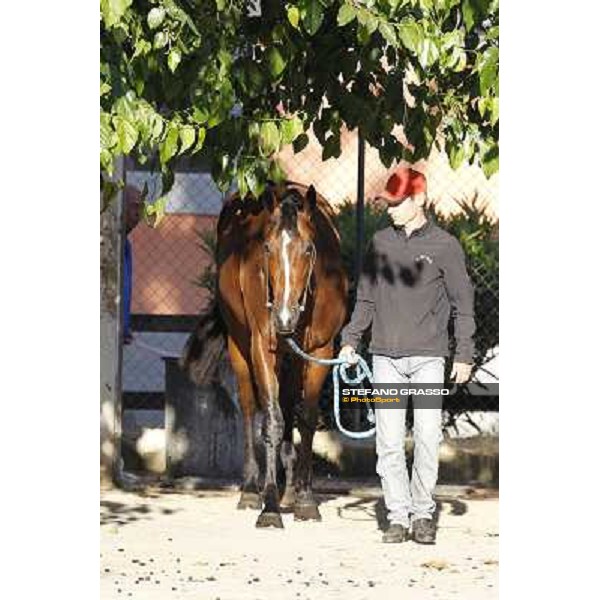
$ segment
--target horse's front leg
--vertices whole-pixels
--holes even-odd
[[[317,502],[313,495],[312,484],[312,445],[318,417],[318,404],[323,384],[329,372],[329,367],[310,362],[305,370],[303,383],[304,395],[303,409],[298,424],[301,440],[297,472],[296,487],[296,496],[294,508],[294,520],[321,520]],[[328,345],[314,352],[313,356],[320,358],[331,358],[334,349]]]
[[[283,417],[279,402],[279,388],[275,365],[275,354],[268,351],[265,341],[260,338],[252,343],[252,352],[253,368],[261,406],[264,413],[263,430],[263,437],[265,452],[265,476],[263,494],[263,509],[256,523],[256,527],[284,527],[280,512],[279,497],[277,485],[277,458],[283,432]]]
[[[285,470],[285,488],[280,503],[281,509],[285,511],[292,511],[295,504],[295,497],[294,474],[296,459],[296,454],[293,442],[294,410],[296,403],[302,397],[302,374],[304,365],[303,361],[296,356],[290,354],[289,361],[282,370],[280,378],[280,404],[282,409],[284,420],[283,440],[281,446],[281,461]]]

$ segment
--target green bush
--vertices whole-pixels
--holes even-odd
[[[356,230],[356,204],[349,199],[347,199],[336,207],[335,221],[341,240],[341,249],[343,264],[350,281],[350,290],[354,291],[355,284],[354,280],[355,274],[355,269],[356,253],[358,248]],[[390,222],[384,207],[375,203],[367,202],[365,204],[364,218],[365,244],[372,238],[376,231],[385,227]]]
[[[426,208],[428,212],[440,226],[453,235],[459,240],[465,252],[468,264],[481,266],[490,272],[497,272],[499,263],[498,230],[498,223],[492,220],[486,213],[483,205],[479,202],[477,192],[470,201],[462,200],[455,200],[461,211],[445,217],[431,205]]]
[[[487,352],[499,344],[499,250],[498,235],[499,225],[486,214],[484,207],[476,194],[468,201],[456,201],[461,211],[445,217],[432,206],[428,206],[428,212],[439,225],[458,239],[464,251],[467,267],[474,289],[474,302],[476,327],[475,342],[477,354],[475,358],[476,366],[484,363]]]

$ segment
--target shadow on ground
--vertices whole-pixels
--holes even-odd
[[[132,505],[111,501],[100,501],[101,508],[100,519],[100,525],[118,525],[122,526],[137,521],[151,519],[153,515],[169,515],[180,511],[179,510],[157,506],[150,507],[146,504],[140,504]]]
[[[343,506],[337,509],[337,514],[340,519],[351,520],[369,521],[376,520],[378,525],[378,529],[385,532],[389,526],[388,516],[383,497],[380,497],[375,500],[372,498],[363,498],[349,502]],[[440,497],[436,499],[436,508],[434,514],[434,521],[437,523],[444,504],[450,505],[450,514],[457,516],[463,515],[467,513],[468,508],[466,503],[458,499],[449,497]]]

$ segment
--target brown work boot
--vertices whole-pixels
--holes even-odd
[[[401,543],[408,540],[408,528],[407,528],[400,524],[391,524],[387,531],[384,533],[382,542],[387,543]]]
[[[414,541],[421,544],[435,544],[436,538],[436,527],[435,522],[431,519],[422,518],[412,522],[412,533]]]

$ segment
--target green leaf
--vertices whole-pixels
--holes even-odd
[[[326,141],[324,147],[323,146],[322,159],[325,161],[331,157],[338,158],[341,154],[341,148],[340,137],[337,135],[331,135]]]
[[[259,195],[255,192],[258,186],[258,179],[255,170],[251,168],[244,170],[244,176],[246,184],[249,190],[255,197]]]
[[[279,130],[275,122],[270,121],[262,123],[260,131],[260,147],[265,156],[269,156],[279,150],[280,140],[280,135]]]
[[[111,116],[107,113],[101,111],[100,118],[100,143],[101,149],[105,150],[109,150],[114,146],[117,141],[116,135],[112,126],[111,120]]]
[[[359,10],[357,13],[358,22],[364,26],[369,36],[377,29],[379,21],[372,13],[366,10]]]
[[[398,41],[395,28],[389,23],[385,21],[381,21],[379,24],[379,31],[385,40],[392,46],[397,47]]]
[[[179,137],[178,127],[174,124],[169,124],[166,133],[165,138],[160,145],[159,153],[161,164],[164,165],[176,154]]]
[[[303,124],[299,117],[295,116],[290,119],[285,120],[280,124],[281,136],[281,141],[282,145],[286,145],[294,141],[303,131]]]
[[[490,99],[486,97],[482,97],[477,100],[477,107],[480,117],[483,118],[488,108],[489,100]]]
[[[398,35],[404,47],[416,54],[419,50],[422,41],[423,35],[421,28],[417,23],[411,20],[405,20],[398,25]]]
[[[356,17],[356,10],[354,6],[350,4],[343,4],[340,8],[337,16],[337,20],[338,26],[342,27],[353,21]]]
[[[479,83],[480,93],[483,95],[487,94],[488,90],[491,89],[497,90],[498,84],[499,52],[498,47],[491,47],[484,55],[479,67]]]
[[[491,39],[498,39],[499,37],[499,26],[494,26],[489,29],[487,33],[487,37]]]
[[[434,64],[437,60],[439,56],[439,50],[434,39],[428,38],[422,41],[421,47],[419,51],[418,58],[419,62],[424,69]]]
[[[277,160],[272,160],[269,166],[268,173],[268,177],[276,183],[282,183],[287,179],[287,175]]]
[[[165,11],[163,7],[156,7],[151,9],[147,17],[147,22],[150,29],[153,30],[157,28],[161,25],[164,20],[165,16]]]
[[[243,78],[245,82],[243,85],[245,92],[252,98],[260,95],[264,93],[265,84],[267,83],[265,75],[257,64],[253,62],[244,64]]]
[[[491,117],[490,122],[493,127],[499,121],[499,98],[494,96],[491,100],[491,108],[490,106]]]
[[[195,139],[196,135],[194,127],[190,125],[183,125],[179,130],[179,136],[181,143],[179,154],[182,154],[194,144]]]
[[[265,56],[269,70],[272,79],[277,79],[281,75],[284,70],[286,66],[286,62],[278,48],[274,46],[270,46],[266,51]]]
[[[139,56],[145,56],[149,53],[152,48],[152,44],[146,40],[141,38],[136,41],[135,46],[134,45],[135,50],[132,58],[135,58]]]
[[[482,168],[484,173],[487,178],[490,178],[493,174],[497,172],[499,168],[499,150],[497,144],[493,144],[484,154],[482,158]]]
[[[463,0],[461,8],[462,14],[466,27],[467,31],[471,30],[475,22],[476,17],[474,3],[470,0]]]
[[[132,3],[132,0],[101,0],[100,3],[101,13],[104,23],[107,28],[110,28],[118,24],[125,13]]]
[[[167,198],[163,195],[152,203],[146,201],[143,205],[143,214],[144,220],[148,226],[156,229],[166,214]]]
[[[113,123],[116,131],[120,149],[123,154],[128,155],[134,147],[138,137],[138,130],[131,122],[124,118],[118,115],[113,118]]]
[[[466,66],[467,60],[466,54],[464,50],[460,47],[456,46],[456,47],[450,49],[446,49],[444,55],[444,61],[443,66],[455,72],[460,72],[464,70]]]
[[[192,154],[194,154],[198,152],[203,148],[204,142],[206,135],[206,130],[203,126],[198,129],[197,138],[197,142],[193,150],[192,149]]]
[[[304,0],[303,4],[304,10],[304,14],[302,14],[302,22],[307,33],[311,36],[315,35],[321,26],[324,17],[323,8],[320,0]]]
[[[369,42],[370,38],[370,34],[368,29],[364,24],[359,24],[357,28],[357,40],[361,45],[365,45]]]
[[[100,153],[100,160],[101,168],[109,177],[112,176],[114,168],[114,158],[112,153],[106,149],[102,149]]]
[[[253,163],[246,165],[244,171],[246,183],[251,194],[258,198],[265,188],[265,171],[264,166],[258,161],[253,162]]]
[[[450,166],[455,170],[459,168],[463,163],[465,159],[465,152],[463,144],[459,140],[459,142],[446,143],[446,150],[448,155]]]
[[[174,186],[175,182],[175,173],[170,167],[166,165],[162,165],[161,170],[161,192],[163,196],[164,196],[170,192]]]
[[[168,41],[168,36],[164,31],[160,31],[155,34],[153,42],[153,48],[158,49],[162,48],[167,45]]]
[[[132,121],[135,120],[135,115],[136,109],[134,101],[134,96],[130,93],[118,97],[114,102],[113,111],[116,115],[121,116]]]
[[[199,124],[203,124],[207,122],[209,118],[210,114],[206,107],[195,106],[192,112],[192,118],[195,122]]]
[[[186,12],[180,7],[175,5],[175,2],[172,0],[163,0],[164,3],[170,16],[174,18],[181,23],[187,25],[198,39],[200,39],[201,35],[197,28],[195,24]]]
[[[407,114],[405,125],[405,134],[410,144],[414,146],[413,155],[418,159],[427,156],[427,139],[426,141],[427,119],[426,114],[421,104],[416,104]]]
[[[105,82],[101,82],[100,87],[100,97],[101,97],[111,91],[111,85]]]
[[[167,63],[168,61],[168,66],[171,72],[175,72],[181,60],[181,54],[178,49],[174,48],[169,52]]]
[[[244,199],[248,193],[248,185],[246,181],[245,171],[242,168],[238,168],[236,175],[236,179],[239,193],[241,198]]]
[[[309,142],[309,138],[306,133],[302,133],[295,139],[293,143],[294,153],[299,153],[307,146]]]
[[[159,139],[163,131],[164,125],[163,118],[159,115],[155,113],[153,117],[153,120],[151,132],[151,137],[155,140]]]
[[[288,6],[287,12],[287,16],[290,23],[295,29],[298,29],[300,17],[300,12],[297,6]]]
[[[470,31],[476,23],[483,21],[489,13],[490,9],[494,9],[492,0],[462,0],[462,4],[461,9],[467,30]]]

